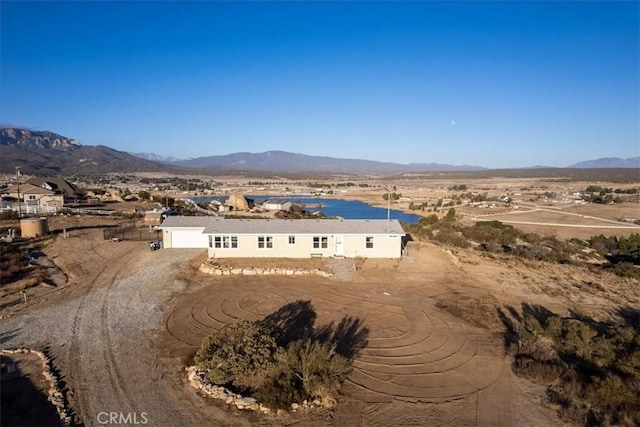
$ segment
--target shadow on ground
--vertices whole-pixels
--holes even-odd
[[[334,322],[316,327],[315,323],[317,315],[311,301],[298,300],[287,304],[265,317],[260,323],[275,327],[280,331],[278,346],[286,347],[289,343],[299,340],[309,340],[334,344],[337,353],[349,359],[353,359],[367,344],[370,331],[363,323],[362,319],[346,315],[338,323]]]

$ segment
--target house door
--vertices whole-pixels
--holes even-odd
[[[336,243],[335,251],[335,255],[339,256],[343,256],[344,254],[344,237],[341,235],[336,235],[335,238],[335,245]]]

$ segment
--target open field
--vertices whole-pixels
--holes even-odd
[[[42,251],[67,275],[69,283],[2,312],[6,317],[0,325],[1,347],[48,347],[65,381],[66,395],[78,422],[96,426],[96,415],[102,411],[144,412],[153,425],[337,425],[559,425],[553,409],[542,404],[544,389],[512,375],[503,347],[502,326],[495,309],[507,305],[519,307],[521,303],[539,304],[562,315],[574,310],[602,320],[613,316],[617,307],[635,305],[640,298],[638,283],[569,266],[483,258],[474,250],[448,251],[429,243],[411,243],[402,260],[369,260],[355,265],[349,260],[325,260],[337,273],[334,278],[289,277],[253,278],[207,276],[196,269],[205,258],[202,250],[175,250],[149,251],[144,242],[105,242],[99,229],[78,229],[67,240],[58,235]],[[334,411],[271,417],[241,414],[200,397],[188,385],[183,371],[205,334],[236,318],[257,319],[287,303],[301,300],[312,302],[319,324],[338,322],[348,316],[361,322],[368,332],[365,345],[356,359],[341,402]]]
[[[296,266],[334,270],[334,277],[218,277],[197,271],[206,256],[205,250],[149,250],[145,242],[114,242],[103,239],[101,228],[121,222],[122,218],[83,216],[57,216],[49,218],[52,235],[28,243],[38,254],[35,262],[48,276],[28,288],[28,302],[21,302],[19,292],[31,276],[0,287],[0,348],[27,347],[46,348],[62,378],[66,397],[78,425],[98,425],[97,415],[107,410],[145,415],[151,425],[174,426],[194,425],[248,426],[298,425],[302,426],[473,425],[561,425],[554,408],[544,402],[545,388],[513,375],[504,346],[504,327],[497,310],[506,307],[540,306],[564,316],[583,314],[600,321],[615,318],[620,307],[636,307],[640,297],[639,282],[581,267],[488,255],[472,249],[449,249],[429,243],[411,242],[401,260],[296,260]],[[358,354],[338,407],[329,411],[266,417],[242,413],[197,395],[188,384],[184,371],[205,335],[236,318],[255,320],[295,301],[310,301],[318,324],[349,322],[360,327],[364,345]],[[544,192],[566,195],[585,189],[589,182],[512,176],[486,177],[461,174],[455,178],[363,179],[370,187],[340,188],[330,197],[361,200],[376,206],[387,206],[382,196],[393,184],[404,199],[392,207],[429,216],[433,212],[409,210],[409,203],[432,202],[455,194],[452,185],[466,184],[466,192],[496,197],[510,191],[519,208],[455,206],[459,221],[469,225],[476,221],[499,220],[526,231],[563,238],[639,233],[640,204],[630,199],[618,205],[555,203],[545,199]],[[288,179],[268,190],[260,190],[246,178],[236,183],[248,193],[282,195],[285,187],[296,185]],[[290,261],[237,259],[227,265],[282,266]],[[125,213],[154,205],[144,202],[109,203],[109,207]],[[632,189],[637,183],[623,182],[606,186]],[[333,183],[347,181],[354,177],[339,177]],[[443,217],[449,208],[443,207],[436,214]],[[14,227],[16,222],[4,222],[0,226]]]

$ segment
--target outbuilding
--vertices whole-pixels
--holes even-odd
[[[289,211],[292,205],[291,202],[285,199],[269,199],[262,204],[263,208],[270,211],[273,210],[277,211],[282,210]]]
[[[333,257],[398,258],[402,255],[405,233],[398,220],[334,219],[234,219],[214,217],[198,217],[176,216],[167,218],[160,227],[163,231],[163,248],[207,248],[209,257],[218,258],[296,258]]]

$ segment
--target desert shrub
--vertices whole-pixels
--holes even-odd
[[[629,262],[620,262],[614,266],[612,271],[617,275],[621,277],[626,277],[631,278],[640,279],[640,268]]]
[[[302,402],[306,397],[300,379],[287,372],[280,370],[275,370],[272,374],[266,378],[264,382],[259,386],[254,397],[264,405],[273,409],[289,409],[294,402]]]
[[[325,404],[329,406],[336,401],[339,391],[351,368],[351,361],[336,352],[335,345],[314,340],[298,340],[289,343],[285,351],[279,353],[278,362],[271,374],[259,387],[256,394],[256,398],[266,405],[275,409],[285,409],[290,407],[291,403],[320,398]]]
[[[194,359],[198,368],[205,371],[205,380],[213,384],[231,384],[240,389],[254,388],[259,385],[275,364],[277,353],[279,349],[276,343],[276,331],[264,324],[254,323],[243,320],[239,320],[224,326],[224,327],[205,338],[202,345]]]
[[[423,217],[419,220],[419,223],[422,225],[430,225],[434,224],[438,222],[438,218],[436,214],[430,214],[429,216]]]
[[[522,316],[511,309],[513,320],[504,320],[510,338],[514,333],[518,348],[512,367],[518,375],[540,382],[548,384],[547,399],[560,406],[559,412],[563,418],[585,425],[637,425],[640,419],[640,328],[635,328],[634,311],[625,318],[628,325],[620,325],[599,323],[580,315],[575,318],[561,318],[548,311],[524,306]]]
[[[19,218],[18,214],[16,211],[10,210],[3,210],[0,214],[0,220],[18,220]]]
[[[471,227],[468,227],[463,230],[465,237],[480,243],[494,243],[502,245],[512,244],[515,243],[519,233],[513,226],[503,224],[499,221],[479,221]]]
[[[603,379],[597,378],[587,387],[586,392],[587,399],[592,406],[610,409],[620,407],[632,406],[637,403],[637,396],[627,387],[624,384],[620,378],[616,376],[610,376]]]
[[[309,398],[335,396],[350,371],[350,363],[348,359],[337,353],[335,344],[326,343],[310,340],[300,340],[290,343],[285,352],[280,354],[280,368],[289,375],[300,380],[305,393]]]
[[[461,233],[449,228],[442,228],[444,229],[439,229],[437,233],[433,233],[432,239],[446,245],[458,247],[462,248],[466,248],[470,246],[470,244],[466,238],[461,235]]]
[[[339,391],[350,370],[353,358],[359,349],[365,345],[368,330],[359,319],[346,316],[337,325],[329,324],[314,330],[315,312],[309,301],[298,301],[288,304],[261,320],[254,322],[239,320],[225,326],[218,331],[205,338],[194,359],[197,367],[205,373],[205,380],[213,384],[224,385],[242,393],[253,393],[258,401],[272,409],[289,409],[292,403],[319,398],[326,407],[336,403]]]
[[[16,245],[2,243],[0,246],[0,283],[3,284],[9,283],[19,279],[27,273],[28,260]]]
[[[556,362],[549,362],[537,360],[535,358],[523,355],[519,355],[514,359],[513,369],[518,375],[540,382],[551,383],[555,381],[560,377],[564,370],[563,366]]]

